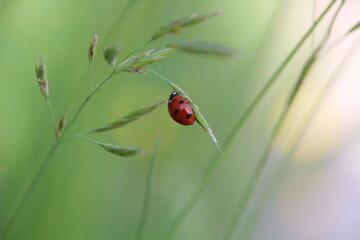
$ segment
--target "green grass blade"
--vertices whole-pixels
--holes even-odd
[[[265,85],[255,97],[253,101],[246,110],[243,115],[230,132],[223,143],[222,148],[226,152],[235,137],[252,112],[274,82],[282,72],[301,47],[309,37],[314,30],[327,14],[335,3],[337,0],[332,0],[317,19],[293,48],[288,55],[269,79]],[[211,178],[215,172],[220,163],[219,159],[221,157],[218,153],[211,162],[201,177],[200,183],[194,193],[185,204],[180,213],[173,221],[168,230],[164,239],[168,240],[173,238],[182,222],[184,221],[190,212],[208,183]]]
[[[223,239],[226,240],[230,240],[234,238],[237,227],[238,227],[243,219],[244,213],[252,196],[255,190],[265,166],[270,153],[274,144],[275,140],[279,133],[282,125],[284,122],[288,112],[292,105],[293,101],[301,88],[302,85],[316,61],[318,55],[321,51],[325,45],[328,40],[336,19],[339,13],[344,5],[345,1],[342,1],[332,18],[328,26],[328,29],[324,36],[322,40],[319,44],[316,49],[311,55],[308,61],[307,60],[294,87],[289,94],[289,100],[285,103],[285,107],[272,130],[270,135],[270,139],[266,147],[257,164],[253,173],[250,178],[249,183],[246,187],[244,192],[236,208],[228,226],[225,232]]]
[[[349,33],[351,33],[355,31],[360,28],[360,21],[357,23],[351,28],[350,29],[348,32]]]
[[[86,132],[87,133],[100,132],[112,130],[117,128],[122,127],[146,115],[152,112],[160,107],[166,103],[166,101],[161,102],[149,105],[131,112],[120,118],[103,126],[97,128]]]

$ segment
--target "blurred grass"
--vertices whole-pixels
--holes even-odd
[[[167,1],[163,0],[125,1],[48,1],[2,0],[0,4],[0,73],[1,77],[0,100],[2,107],[0,122],[0,226],[5,221],[52,144],[53,136],[51,119],[36,82],[34,72],[34,59],[41,54],[47,63],[51,101],[58,118],[73,103],[83,98],[87,92],[87,50],[93,33],[99,36],[98,50],[93,66],[94,81],[98,83],[111,70],[102,59],[102,48],[112,42],[121,46],[123,56],[142,46],[157,29],[168,21],[199,11],[204,12],[221,9],[229,12],[202,24],[189,28],[179,35],[165,36],[164,41],[175,39],[191,39],[200,33],[200,39],[217,42],[237,48],[242,52],[240,57],[225,61],[214,58],[204,58],[180,53],[155,65],[154,69],[181,86],[200,107],[221,143],[270,74],[312,22],[311,13],[312,2],[294,3],[287,1],[275,1],[257,2],[229,0],[221,1]],[[149,158],[119,159],[77,138],[65,144],[59,149],[41,183],[36,189],[12,234],[14,239],[134,239],[140,217]],[[96,140],[146,148],[152,147],[159,131],[161,136],[161,143],[153,202],[146,239],[161,239],[170,223],[178,213],[198,182],[199,176],[217,151],[212,142],[199,126],[185,127],[175,124],[168,115],[165,107],[125,128],[96,136]],[[278,106],[295,79],[305,58],[311,49],[305,49],[285,71],[280,81],[260,105],[242,133],[235,140],[216,174],[180,231],[178,239],[219,239],[231,215],[253,167],[266,143],[270,128],[275,121]],[[110,121],[137,108],[168,98],[171,89],[161,81],[150,75],[137,75],[123,74],[118,76],[97,95],[84,110],[72,132],[87,130]],[[157,47],[160,41],[150,45]]]

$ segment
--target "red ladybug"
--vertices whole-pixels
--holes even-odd
[[[168,110],[170,115],[174,120],[180,124],[185,125],[190,125],[194,124],[195,120],[194,114],[193,111],[187,101],[182,97],[175,91],[173,91],[170,96],[168,102]]]

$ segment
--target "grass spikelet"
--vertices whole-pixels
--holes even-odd
[[[67,110],[61,118],[59,122],[56,126],[56,138],[59,138],[63,133],[64,128],[66,124],[66,121],[72,109],[70,108],[71,109]]]
[[[132,147],[123,146],[115,145],[107,143],[103,143],[92,140],[83,136],[79,136],[81,137],[87,141],[94,143],[101,147],[107,151],[117,156],[124,157],[132,157],[142,155],[143,155],[147,152],[144,149]]]
[[[138,109],[129,113],[122,117],[116,120],[98,128],[89,131],[86,133],[101,132],[111,130],[121,127],[122,127],[152,112],[160,107],[166,103],[166,101],[163,101],[158,103],[149,105],[143,108]]]
[[[121,72],[126,71],[134,73],[140,73],[140,71],[143,67],[151,64],[158,61],[170,56],[177,50],[173,48],[165,48],[163,49],[153,49],[142,52],[141,53],[132,55],[117,64],[116,69],[117,72]]]
[[[227,57],[236,55],[237,51],[234,49],[230,48],[226,46],[215,43],[199,41],[195,42],[181,41],[177,41],[179,42],[172,42],[167,44],[167,46],[175,48],[179,50],[191,53],[203,54],[204,55],[210,55],[222,57]]]
[[[45,99],[47,100],[49,95],[48,83],[47,78],[46,71],[46,67],[42,57],[40,57],[40,61],[38,67],[35,63],[35,70],[38,83],[41,91]]]
[[[150,42],[161,37],[166,34],[171,33],[178,33],[182,31],[184,27],[190,26],[204,21],[210,18],[218,15],[222,13],[222,11],[216,11],[212,12],[199,14],[201,13],[194,13],[192,14],[177,20],[171,22],[161,28],[155,33],[153,35],[150,41]]]
[[[98,38],[97,35],[94,35],[90,44],[88,52],[89,62],[90,62],[94,59],[96,50],[97,38]]]

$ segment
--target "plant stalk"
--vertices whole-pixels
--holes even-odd
[[[317,59],[319,54],[326,44],[329,38],[334,24],[337,17],[341,10],[344,5],[345,1],[342,1],[332,18],[328,26],[328,28],[323,38],[315,50],[306,62],[303,68],[301,73],[289,95],[288,99],[285,103],[284,109],[281,114],[272,131],[270,136],[270,140],[257,164],[255,169],[243,194],[238,205],[237,206],[228,226],[225,232],[223,239],[230,240],[234,238],[237,226],[238,226],[243,218],[246,208],[255,190],[260,178],[263,171],[266,165],[267,160],[272,149],[274,143],[277,136],[280,132],[280,129],[295,98],[298,94],[299,90],[309,74]]]
[[[336,1],[337,0],[332,0],[322,13],[307,31],[295,46],[262,88],[253,101],[246,110],[241,118],[230,132],[230,133],[226,138],[221,148],[225,153],[237,134],[258,104],[278,77],[289,63],[290,61],[299,50],[304,43],[310,36],[314,30],[327,14],[330,10]],[[220,163],[221,154],[218,152],[210,164],[200,177],[200,183],[194,193],[190,198],[185,204],[180,213],[173,221],[170,226],[166,234],[164,239],[168,240],[173,238],[182,222],[183,222],[190,212],[199,198]]]
[[[64,142],[63,138],[64,134],[76,121],[79,115],[83,109],[96,92],[98,92],[108,81],[112,79],[115,74],[114,70],[110,75],[93,90],[84,100],[78,109],[73,118],[65,128],[62,135],[57,139],[49,152],[35,176],[31,181],[30,185],[26,188],[25,192],[20,201],[18,205],[16,206],[14,211],[7,222],[4,225],[3,229],[0,233],[0,239],[5,240],[9,235],[10,230],[15,223],[19,215],[23,210],[27,202],[30,198],[34,190],[37,186],[49,164],[56,150],[62,142]],[[51,110],[52,111],[51,104],[47,101]]]
[[[18,217],[23,210],[32,193],[38,184],[46,169],[47,169],[51,159],[53,155],[57,149],[60,143],[57,139],[40,167],[35,176],[32,180],[30,184],[25,191],[14,211],[7,222],[6,221],[0,235],[0,239],[5,240],[9,235],[9,233],[13,225],[15,224]]]
[[[154,148],[154,152],[149,166],[145,190],[141,214],[136,235],[135,240],[140,240],[144,237],[146,229],[148,222],[150,210],[151,200],[151,196],[153,192],[154,188],[154,178],[158,155],[160,143],[158,139],[157,141]]]

